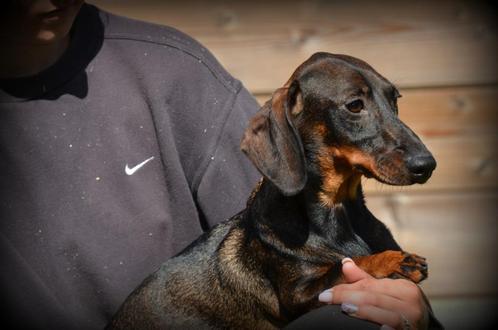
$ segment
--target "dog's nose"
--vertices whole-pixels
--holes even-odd
[[[420,156],[409,157],[406,162],[407,167],[410,172],[412,180],[416,183],[425,183],[430,177],[433,171],[436,167],[436,162],[432,155],[418,155]]]

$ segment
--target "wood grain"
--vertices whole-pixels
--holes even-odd
[[[365,60],[389,79],[403,87],[494,83],[498,82],[497,31],[492,8],[478,2],[444,0],[435,2],[427,0],[407,2],[388,0],[374,2],[365,0],[344,2],[312,0],[266,1],[229,1],[213,0],[208,2],[187,0],[183,1],[100,1],[91,1],[115,13],[176,27],[195,37],[209,48],[234,76],[241,80],[253,92],[268,92],[283,84],[294,68],[316,51],[348,54]]]

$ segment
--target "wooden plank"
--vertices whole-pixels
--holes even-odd
[[[483,295],[496,295],[498,291],[496,284],[496,261],[498,257],[498,223],[496,217],[498,209],[498,189],[492,192],[440,194],[436,193],[420,194],[398,193],[388,196],[367,198],[368,208],[390,227],[396,239],[405,250],[422,255],[428,258],[429,266],[429,278],[422,286],[429,295],[434,297],[464,295],[470,296]]]
[[[498,127],[498,111],[496,111],[496,102],[498,98],[498,86],[480,86],[478,87],[448,88],[420,89],[402,90],[403,97],[399,99],[400,118],[422,137],[460,137],[466,134],[496,134]]]
[[[447,138],[461,137],[466,134],[496,134],[498,130],[498,112],[495,107],[498,99],[498,86],[475,86],[473,87],[431,88],[409,89],[401,89],[402,96],[398,101],[400,118],[423,139],[436,137]],[[258,102],[262,104],[271,98],[271,93],[255,95]]]
[[[452,1],[448,0],[435,2],[430,0],[402,2],[392,0],[376,1],[359,0],[352,2],[290,0],[286,1],[228,1],[218,0],[208,1],[113,1],[96,0],[90,1],[111,11],[132,17],[177,27],[201,41],[212,51],[233,75],[242,81],[253,92],[266,92],[282,85],[290,75],[295,67],[316,51],[323,51],[348,54],[364,59],[390,80],[404,87],[493,83],[498,81],[497,41],[494,23],[493,9],[480,2]]]

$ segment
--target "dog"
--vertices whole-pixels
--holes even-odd
[[[307,312],[322,305],[318,299],[319,293],[341,282],[341,258],[350,257],[363,269],[376,278],[407,278],[417,283],[427,277],[427,264],[424,258],[402,251],[385,225],[375,218],[365,206],[360,177],[365,176],[390,185],[407,185],[427,182],[436,166],[436,161],[418,137],[398,118],[397,98],[401,96],[395,87],[366,63],[350,56],[325,53],[316,53],[298,67],[284,86],[276,90],[271,98],[252,119],[242,139],[241,148],[262,174],[263,178],[251,195],[244,210],[205,233],[180,253],[166,262],[143,282],[125,301],[108,326],[109,329],[158,328],[202,329],[209,328],[270,329],[280,328]]]

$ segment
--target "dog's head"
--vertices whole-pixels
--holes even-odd
[[[353,57],[318,52],[297,68],[283,88],[278,89],[252,120],[243,138],[241,147],[262,174],[271,181],[286,195],[293,195],[302,190],[310,176],[320,176],[323,190],[331,194],[339,192],[334,190],[344,182],[358,183],[362,174],[392,185],[404,185],[427,182],[436,166],[434,158],[417,136],[398,118],[397,99],[400,95],[395,87],[366,63]]]

